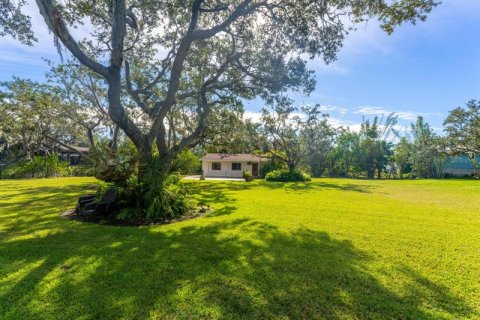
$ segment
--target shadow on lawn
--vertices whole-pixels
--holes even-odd
[[[448,289],[437,285],[403,265],[399,271],[407,280],[406,294],[400,296],[390,291],[368,272],[368,263],[372,258],[354,247],[349,241],[340,241],[323,232],[301,229],[287,233],[279,230],[274,226],[245,219],[236,219],[220,222],[212,220],[202,226],[178,225],[179,229],[163,227],[121,228],[87,224],[62,220],[55,215],[37,214],[30,216],[24,212],[12,235],[0,233],[0,318],[32,319],[45,318],[71,319],[76,318],[100,319],[125,318],[131,319],[164,318],[190,319],[195,318],[330,318],[428,319],[433,317],[422,309],[426,304],[455,318],[462,318],[475,312],[461,300],[450,293]],[[74,203],[76,187],[69,187],[61,192],[46,190],[52,207],[52,199],[60,207]],[[23,210],[35,210],[39,206],[46,212],[48,205],[38,200],[44,196],[39,192],[25,199]],[[219,195],[215,186],[208,190],[202,188],[211,201],[234,201],[226,195]],[[230,205],[213,213],[219,215],[228,215],[236,208]],[[41,229],[50,231],[40,237],[34,233]]]
[[[284,190],[287,192],[298,192],[298,193],[328,190],[333,190],[349,192],[368,193],[372,193],[372,190],[379,186],[364,184],[343,184],[323,182],[289,183],[277,182],[257,181],[253,183],[237,182],[226,181],[228,182],[186,182],[186,184],[201,203],[210,204],[227,204],[227,207],[216,211],[209,216],[224,215],[233,213],[235,206],[230,205],[236,200],[230,193],[238,191],[249,190],[253,188],[265,189]]]
[[[144,319],[149,318],[281,318],[357,318],[426,319],[432,317],[420,309],[421,304],[434,298],[434,307],[456,318],[463,317],[472,311],[446,289],[436,286],[410,271],[406,274],[414,285],[405,297],[401,297],[391,292],[369,274],[365,264],[372,258],[353,247],[350,242],[333,239],[326,233],[302,229],[289,233],[282,232],[272,225],[257,223],[244,218],[215,223],[202,227],[187,226],[175,231],[166,231],[161,228],[125,228],[111,227],[83,228],[74,232],[58,231],[41,238],[21,239],[0,243],[0,279],[17,272],[24,273],[17,281],[4,281],[0,296],[0,319],[16,318],[29,319],[55,316],[60,319],[81,318],[93,319],[112,318]]]

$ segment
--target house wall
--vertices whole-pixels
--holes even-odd
[[[232,171],[232,161],[206,161],[202,161],[202,166],[203,174],[207,177],[222,177],[243,178],[243,171],[252,171],[252,165],[247,162],[239,162],[233,161],[235,163],[241,163],[241,170],[237,171]],[[217,162],[221,163],[221,170],[212,170],[212,162]],[[259,164],[259,170],[260,168],[260,162]]]

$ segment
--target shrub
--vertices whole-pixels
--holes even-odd
[[[267,174],[273,171],[277,170],[281,170],[286,168],[286,167],[284,163],[274,159],[272,159],[262,163],[260,167],[260,176],[262,177],[266,177]]]
[[[191,150],[185,149],[177,155],[172,164],[171,169],[172,172],[177,172],[184,175],[197,173],[201,171],[201,162],[198,156],[195,155]]]
[[[69,166],[68,163],[61,161],[56,154],[54,154],[47,156],[36,156],[30,160],[26,160],[20,161],[10,166],[5,170],[4,177],[16,179],[17,178],[40,178],[59,177],[68,175],[68,170]]]
[[[98,186],[95,195],[98,200],[100,200],[109,189],[115,188],[119,190],[120,190],[120,187],[117,186],[113,183],[109,183],[101,181],[98,184]]]
[[[70,176],[79,177],[94,176],[95,173],[94,170],[93,166],[89,165],[73,165],[68,167],[69,175]]]
[[[250,182],[254,180],[254,177],[251,171],[244,171],[243,174],[243,178],[244,178],[246,182]]]
[[[309,175],[304,172],[300,170],[274,170],[266,175],[265,179],[268,181],[294,182],[299,182],[310,181],[311,179],[310,175]]]
[[[136,170],[137,162],[137,154],[135,149],[127,145],[120,146],[117,150],[112,150],[106,143],[98,145],[93,154],[94,173],[96,178],[108,182],[114,182],[119,183],[127,181],[132,176]]]
[[[180,175],[171,174],[156,182],[150,183],[149,188],[146,194],[145,199],[147,206],[145,210],[145,215],[146,219],[156,220],[160,219],[164,221],[182,216],[192,210],[197,206],[197,202],[187,191],[185,186],[180,184]]]

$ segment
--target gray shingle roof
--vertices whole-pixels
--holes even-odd
[[[248,162],[258,162],[262,159],[261,158],[253,154],[235,154],[215,153],[211,153],[206,155],[200,160],[205,161],[229,161]]]

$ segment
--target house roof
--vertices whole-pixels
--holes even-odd
[[[58,146],[58,148],[59,152],[68,153],[72,153],[74,152],[70,149],[63,146]],[[87,147],[80,147],[74,146],[76,147],[72,147],[82,153],[87,153],[89,152],[89,148]]]
[[[211,153],[206,155],[200,160],[205,161],[229,161],[248,162],[258,162],[262,159],[258,156],[253,154],[235,154],[215,153]]]

